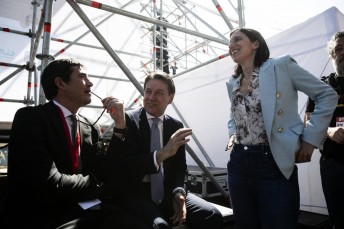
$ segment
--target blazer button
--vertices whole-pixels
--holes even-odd
[[[279,129],[278,127],[278,132],[282,133],[284,130],[284,129],[280,127]]]
[[[281,96],[281,93],[276,93],[276,97],[278,100]]]
[[[279,110],[278,113],[278,115],[282,115],[283,114],[283,110]]]

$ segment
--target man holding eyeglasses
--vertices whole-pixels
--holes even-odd
[[[24,224],[26,228],[134,228],[147,228],[135,219],[113,204],[102,204],[102,187],[106,166],[98,144],[99,128],[83,116],[77,114],[79,108],[91,102],[91,88],[93,84],[89,79],[84,66],[80,63],[71,59],[61,59],[50,62],[41,75],[41,82],[45,95],[49,102],[35,107],[27,107],[19,109],[14,118],[10,136],[8,167],[8,175],[9,195],[7,204],[8,228],[20,227]],[[105,108],[110,109],[117,102],[112,97],[102,100]],[[118,117],[112,115],[115,121]]]
[[[143,222],[155,229],[168,229],[176,225],[186,224],[191,229],[217,229],[222,228],[222,215],[212,204],[187,191],[186,183],[187,179],[187,171],[185,145],[192,133],[192,128],[184,128],[182,122],[166,114],[166,108],[172,103],[175,93],[175,86],[172,78],[164,72],[153,72],[145,78],[144,87],[143,106],[126,112],[126,116],[118,117],[119,125],[114,128],[114,133],[117,137],[112,137],[107,152],[108,162],[113,161],[113,167],[119,168],[122,172],[113,180],[114,190],[111,194],[115,195],[117,190],[117,194],[112,200],[118,204]],[[127,147],[125,151],[118,152],[118,138],[126,143]],[[123,109],[109,110],[110,115],[114,113],[123,113]],[[123,187],[120,191],[115,187],[119,184]]]

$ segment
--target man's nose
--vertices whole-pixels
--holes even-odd
[[[86,82],[86,84],[91,87],[93,86],[93,84],[87,77]]]

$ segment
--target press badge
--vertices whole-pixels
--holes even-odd
[[[336,117],[336,127],[344,127],[344,117]]]

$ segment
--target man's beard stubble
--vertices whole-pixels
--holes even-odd
[[[344,77],[344,56],[340,56],[335,62],[336,66],[335,68],[336,70],[337,76],[342,77]]]

